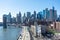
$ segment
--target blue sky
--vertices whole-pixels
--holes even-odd
[[[3,14],[9,14],[7,13],[11,12],[12,16],[16,16],[17,12],[18,14],[20,10],[22,14],[22,15],[28,11],[32,13],[33,13],[34,10],[38,11],[37,12],[41,11],[46,8],[47,8],[51,9],[53,5],[57,11],[57,14],[60,15],[60,7],[59,3],[60,5],[60,0],[0,0],[0,22],[2,22],[2,18]]]

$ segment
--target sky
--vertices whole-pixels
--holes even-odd
[[[0,22],[4,21],[2,20],[3,18],[4,13],[5,14],[9,14],[10,11],[11,13],[11,15],[15,17],[17,16],[15,15],[19,13],[19,11],[20,11],[22,15],[28,11],[29,12],[33,13],[34,9],[36,12],[42,11],[46,8],[52,9],[53,5],[57,11],[57,14],[60,15],[60,7],[59,3],[60,5],[60,0],[0,0]]]

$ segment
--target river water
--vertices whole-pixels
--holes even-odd
[[[3,29],[3,26],[0,26],[0,40],[17,40],[18,37],[22,30],[22,29],[18,27],[10,26],[6,29]]]

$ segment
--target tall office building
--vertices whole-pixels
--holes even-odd
[[[27,12],[27,19],[28,23],[31,17],[31,13],[29,12]]]
[[[42,20],[43,18],[42,12],[38,12],[37,17],[38,20]]]
[[[31,13],[29,12],[27,12],[27,18],[29,19],[31,17]]]
[[[11,14],[10,11],[8,15],[6,15],[7,19],[7,22],[10,23],[11,23]]]
[[[18,24],[19,22],[19,14],[17,14],[17,19],[16,20]]]
[[[35,10],[31,16],[30,22],[32,22],[32,24],[36,21],[37,17],[36,12]]]
[[[10,11],[8,15],[4,15],[6,16],[6,21],[7,23],[11,23],[11,14]]]
[[[57,19],[57,9],[56,11],[54,7],[52,8],[53,12],[52,10],[53,16],[53,21],[56,21]]]
[[[19,21],[21,24],[21,12],[19,12]]]
[[[53,8],[49,10],[50,16],[50,20],[52,21],[56,21],[57,19],[57,12],[54,8],[53,6]]]
[[[49,21],[49,16],[50,16],[48,8],[45,9],[46,13],[46,20]]]
[[[58,16],[57,21],[59,21],[60,23],[60,14],[59,17]]]
[[[37,15],[36,16],[36,11],[34,11],[34,21],[36,21]]]
[[[27,22],[26,21],[26,16],[24,12],[23,19],[23,23]]]
[[[49,16],[50,16],[48,8],[47,7],[44,11],[43,9],[43,18],[47,21],[49,21]]]
[[[46,14],[44,9],[43,12],[43,18],[46,19]]]
[[[51,9],[49,11],[47,7],[44,11],[43,9],[43,16],[46,21],[53,21],[57,20],[57,12],[54,8],[54,7]]]
[[[16,23],[16,18],[14,17],[12,17],[12,23]]]
[[[21,13],[20,11],[18,15],[17,13],[17,23],[20,24],[21,22]]]

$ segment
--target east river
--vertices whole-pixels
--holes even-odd
[[[7,27],[7,29],[3,29],[3,26],[0,26],[0,40],[17,40],[17,37],[18,39],[20,32],[21,34],[22,29],[18,27],[10,26]]]

